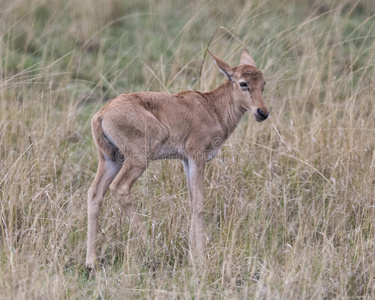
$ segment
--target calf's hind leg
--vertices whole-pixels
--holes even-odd
[[[144,242],[147,235],[146,230],[137,213],[131,193],[131,189],[134,183],[142,174],[146,169],[149,161],[153,159],[161,144],[168,137],[168,132],[155,116],[141,106],[132,105],[127,108],[127,117],[116,119],[116,123],[109,119],[105,124],[110,131],[117,132],[122,132],[122,135],[117,135],[114,141],[119,148],[124,153],[126,158],[121,169],[109,187],[114,196],[119,202],[122,208],[134,229],[139,233]]]
[[[122,166],[118,163],[106,158],[102,153],[99,153],[99,163],[97,172],[96,177],[89,190],[88,195],[88,219],[87,242],[87,246],[86,265],[93,273],[95,266],[95,252],[96,236],[98,224],[98,219],[100,211],[102,204],[103,198],[111,183],[119,171]]]
[[[120,171],[110,186],[110,189],[115,198],[119,201],[122,209],[125,213],[131,225],[138,233],[144,242],[146,241],[147,232],[136,211],[136,207],[134,204],[133,198],[131,194],[131,190],[132,186],[136,180],[140,177],[147,167],[147,162],[145,161],[137,160],[129,156],[125,161]]]

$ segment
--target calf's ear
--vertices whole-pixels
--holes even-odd
[[[241,65],[249,65],[255,67],[256,67],[256,65],[254,60],[250,55],[249,53],[245,48],[242,52],[240,61]]]
[[[207,50],[210,55],[216,63],[220,71],[225,75],[232,81],[233,74],[234,72],[232,67],[230,66],[224,61],[218,57],[214,55],[209,51]]]

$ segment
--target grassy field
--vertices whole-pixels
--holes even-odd
[[[0,11],[0,299],[139,299],[373,299],[375,295],[375,38],[375,5],[372,0],[354,1],[295,0],[233,1],[131,0],[89,1],[3,0]],[[149,232],[149,243],[145,246],[122,217],[120,206],[108,192],[100,218],[100,240],[97,249],[102,265],[95,279],[88,277],[84,267],[86,246],[86,194],[96,172],[97,157],[90,130],[90,117],[106,102],[121,93],[149,90],[175,92],[186,89],[208,91],[226,80],[206,53],[208,49],[236,67],[242,48],[247,48],[264,74],[267,82],[264,97],[272,116],[267,122],[257,123],[246,115],[217,158],[208,164],[206,175],[206,224],[208,239],[208,259],[199,270],[190,264],[188,251],[189,213],[188,195],[182,164],[177,161],[155,161],[136,184],[133,191]]]

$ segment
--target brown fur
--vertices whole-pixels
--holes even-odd
[[[268,110],[264,105],[262,94],[265,83],[263,75],[256,67],[254,61],[245,49],[241,57],[241,66],[233,68],[217,57],[210,53],[221,71],[228,77],[227,81],[213,91],[203,93],[195,91],[185,91],[172,95],[166,93],[146,92],[123,94],[106,104],[92,119],[92,131],[99,154],[99,165],[96,177],[89,190],[88,203],[88,239],[86,265],[94,271],[95,251],[95,238],[100,208],[104,194],[109,188],[122,207],[133,226],[140,234],[144,241],[146,237],[146,231],[136,212],[130,192],[133,184],[146,168],[149,162],[156,159],[174,158],[181,159],[184,164],[192,207],[192,219],[190,239],[190,245],[194,257],[203,258],[205,240],[203,222],[204,196],[204,175],[205,163],[216,156],[222,144],[234,130],[246,111],[251,111],[257,121],[264,121],[268,116]]]

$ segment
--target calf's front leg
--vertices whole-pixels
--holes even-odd
[[[193,253],[193,257],[201,261],[205,260],[205,243],[204,220],[204,207],[205,203],[204,194],[204,179],[205,163],[197,161],[189,160],[185,169],[187,173],[189,193],[190,197],[192,214],[191,221],[190,235],[189,239],[190,245],[190,249]]]

